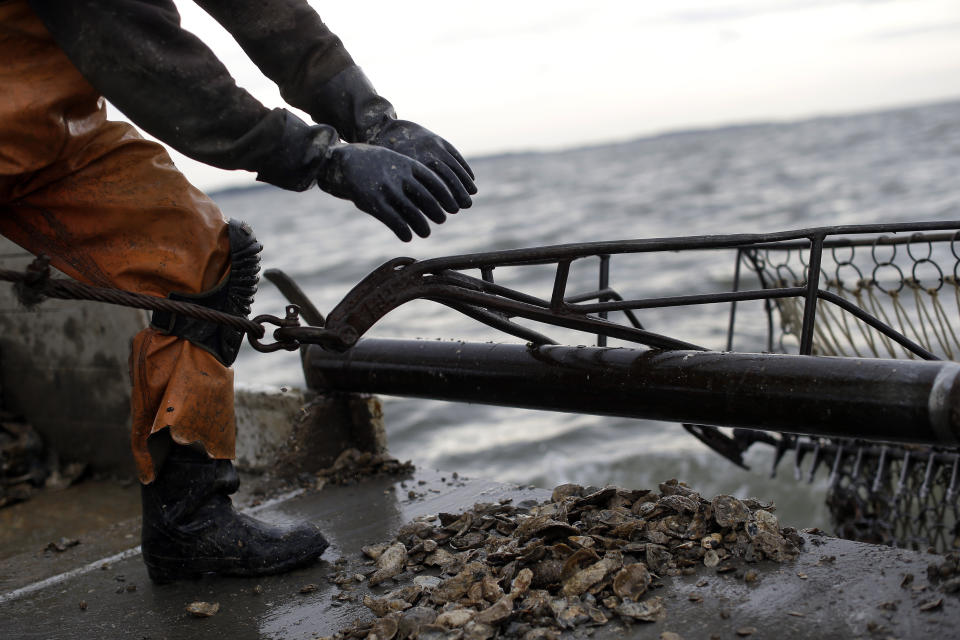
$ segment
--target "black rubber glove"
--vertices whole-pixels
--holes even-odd
[[[468,208],[472,203],[470,195],[477,192],[472,171],[461,155],[449,142],[414,122],[396,119],[387,119],[366,142],[387,148],[417,160],[432,170],[442,179],[461,207]]]
[[[411,241],[411,230],[421,237],[426,237],[431,233],[427,218],[440,225],[447,218],[443,210],[453,213],[458,212],[458,205],[438,176],[418,161],[385,148],[360,143],[348,144],[336,143],[327,147],[317,167],[317,185],[332,195],[352,201],[356,207],[383,222],[403,241]]]
[[[472,202],[470,195],[477,192],[472,171],[459,152],[447,141],[416,123],[398,119],[391,103],[377,93],[360,68],[354,65],[343,70],[311,93],[308,110],[315,121],[334,126],[346,141],[367,143],[390,149],[418,161],[436,173],[442,180],[461,208],[471,207]]]

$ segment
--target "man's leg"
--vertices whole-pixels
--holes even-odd
[[[173,292],[197,295],[215,288],[228,272],[230,251],[227,224],[217,207],[178,173],[161,147],[141,139],[126,124],[105,123],[94,140],[88,140],[80,157],[72,158],[80,168],[5,206],[0,221],[0,232],[32,253],[49,255],[53,265],[80,281],[164,297]],[[207,351],[179,337],[147,327],[134,338],[131,357],[132,395],[132,445],[141,481],[151,483],[155,474],[146,442],[150,435],[167,428],[174,441],[184,445],[198,441],[213,458],[232,459],[234,446],[233,371]]]
[[[246,315],[255,288],[259,246],[248,230],[226,222],[217,207],[178,172],[161,146],[142,139],[128,124],[107,122],[104,102],[57,47],[25,1],[0,3],[0,86],[5,87],[0,103],[0,232],[35,254],[46,253],[55,267],[84,282],[165,297],[176,293],[230,313]],[[232,464],[235,433],[232,364],[239,338],[210,325],[154,315],[162,330],[147,328],[135,337],[131,356],[132,398],[132,446],[143,488],[143,556],[153,579],[164,580],[211,571],[243,575],[276,573],[313,560],[323,552],[327,543],[313,525],[278,529],[234,512],[229,496],[239,484]]]
[[[238,478],[229,460],[234,455],[234,425],[232,356],[209,337],[214,327],[184,329],[168,315],[163,324],[181,335],[168,335],[151,326],[134,337],[130,364],[133,389],[131,442],[143,486],[143,556],[153,580],[162,581],[209,572],[237,575],[258,575],[280,572],[315,560],[327,546],[318,529],[310,524],[283,530],[235,513],[228,495],[237,490]],[[188,184],[159,146],[142,140],[124,124],[106,123],[98,140],[87,147],[83,168],[1,208],[0,232],[32,252],[47,254],[55,266],[81,281],[161,296],[179,292],[219,310],[237,312],[220,304],[238,272],[236,264],[250,264],[251,240],[243,240],[250,230],[228,225],[213,202]]]
[[[225,277],[231,265],[228,226],[216,206],[177,171],[161,146],[143,140],[128,124],[107,122],[104,102],[58,47],[25,1],[0,2],[0,86],[4,87],[0,101],[0,232],[30,251],[48,255],[56,267],[81,281],[165,297],[171,292],[198,293],[212,289]],[[154,473],[145,441],[151,434],[168,426],[176,442],[200,441],[211,456],[225,459],[233,456],[232,372],[208,353],[175,336],[148,329],[136,337],[131,364],[134,382],[132,443],[141,481],[150,482]]]

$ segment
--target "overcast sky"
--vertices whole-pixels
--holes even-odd
[[[960,97],[960,2],[953,0],[490,0],[467,2],[423,0],[357,2],[312,0],[312,5],[402,117],[416,121],[450,139],[467,157],[510,150],[551,149],[629,138],[683,128],[850,112]],[[284,106],[275,87],[248,61],[229,35],[189,0],[176,0],[186,26],[210,45],[244,87],[269,106]],[[198,186],[209,189],[252,182],[251,174],[215,170],[175,154],[176,163]]]

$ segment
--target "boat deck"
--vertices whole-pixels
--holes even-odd
[[[208,578],[159,586],[150,583],[134,542],[139,533],[136,519],[84,535],[80,544],[61,553],[25,552],[3,561],[0,582],[0,637],[10,639],[151,638],[307,639],[332,635],[356,619],[373,617],[360,601],[370,590],[365,582],[336,585],[330,579],[340,570],[350,575],[369,569],[359,549],[365,545],[392,540],[400,526],[417,516],[465,510],[477,502],[543,500],[550,492],[420,470],[413,477],[374,477],[354,486],[325,487],[320,491],[294,491],[255,507],[258,517],[273,521],[309,519],[322,523],[331,545],[319,564],[281,576],[252,579]],[[926,567],[939,557],[813,535],[804,535],[807,543],[796,561],[780,565],[768,561],[754,565],[760,579],[750,585],[732,574],[720,575],[703,566],[693,575],[665,579],[657,594],[664,598],[667,614],[661,622],[626,625],[616,620],[602,627],[580,627],[565,634],[571,637],[614,638],[657,638],[666,630],[687,638],[738,638],[737,631],[755,628],[750,638],[890,638],[955,637],[960,630],[960,594],[944,594],[928,583]],[[195,618],[184,610],[193,601],[219,602],[219,612],[208,618]],[[921,610],[921,604],[943,601],[931,610]],[[906,574],[914,575],[912,584],[901,586]],[[393,587],[388,584],[374,588],[379,593]],[[413,578],[406,573],[398,577],[402,583]]]

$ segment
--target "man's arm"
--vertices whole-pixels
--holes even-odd
[[[461,207],[470,207],[470,194],[476,193],[472,171],[458,151],[446,140],[415,123],[398,119],[392,104],[376,92],[373,86],[343,47],[342,43],[326,26],[305,0],[272,0],[253,2],[230,0],[194,0],[228,30],[254,63],[277,84],[285,101],[309,113],[315,122],[333,125],[346,141],[368,143],[388,148],[421,162],[440,176]]]
[[[287,189],[305,190],[315,183],[336,196],[352,200],[361,209],[386,223],[403,240],[411,239],[410,228],[423,236],[430,234],[424,215],[438,223],[444,220],[442,208],[454,213],[458,207],[437,177],[419,163],[385,149],[340,143],[336,130],[328,125],[310,126],[284,109],[269,110],[236,84],[225,67],[200,40],[180,27],[179,14],[171,0],[30,0],[30,4],[70,59],[94,86],[143,129],[192,158],[224,169],[244,169],[258,173],[258,179]],[[340,58],[333,68],[349,62]]]
[[[93,86],[143,129],[191,158],[225,169],[244,169],[260,173],[259,179],[298,191],[310,187],[311,177],[302,160],[316,140],[320,142],[335,135],[329,128],[312,129],[284,109],[269,110],[236,84],[218,58],[194,35],[180,28],[180,17],[172,1],[30,1],[32,6],[58,43]]]
[[[276,83],[284,100],[289,104],[314,115],[314,108],[317,104],[316,91],[345,69],[354,66],[354,62],[339,38],[330,31],[313,8],[303,0],[194,0],[231,34],[247,55],[267,77]],[[348,142],[364,142],[349,129],[337,130]],[[317,122],[338,126],[329,119],[320,118]]]

